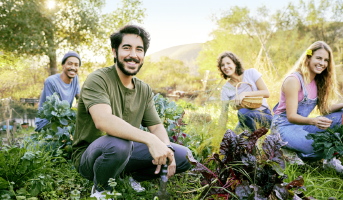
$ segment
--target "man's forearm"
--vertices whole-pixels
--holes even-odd
[[[168,145],[170,144],[170,140],[169,139],[168,134],[163,125],[164,124],[159,124],[157,125],[153,125],[155,126],[148,127],[151,133],[152,133],[158,137],[161,141]]]
[[[98,123],[96,123],[96,128],[107,133],[109,135],[124,139],[142,143],[147,144],[153,140],[154,135],[150,133],[141,130],[135,127],[134,127],[122,119],[116,116],[110,114],[108,115],[104,115],[100,118],[102,119],[97,119]]]

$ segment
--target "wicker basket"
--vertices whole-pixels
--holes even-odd
[[[242,108],[253,109],[261,107],[263,101],[263,97],[255,96],[257,97],[244,97],[242,101],[240,106],[244,107]],[[238,96],[237,90],[240,84],[244,83],[249,84],[249,87],[250,85],[252,92],[253,90],[253,89],[250,83],[244,82],[239,82],[236,86],[236,96]]]

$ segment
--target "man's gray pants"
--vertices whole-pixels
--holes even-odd
[[[123,170],[125,174],[131,174],[133,178],[139,182],[154,179],[159,177],[159,175],[154,173],[156,169],[156,165],[151,164],[153,159],[149,152],[148,147],[144,144],[106,135],[97,139],[91,143],[83,154],[80,161],[79,171],[81,175],[91,181],[93,181],[97,191],[101,191],[105,190],[112,191],[113,188],[108,185],[108,179],[117,177]],[[177,144],[171,143],[175,150],[174,156],[176,161],[176,173],[180,173],[188,170],[191,166],[186,157],[188,148]]]

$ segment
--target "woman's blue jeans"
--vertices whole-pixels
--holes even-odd
[[[272,121],[273,117],[270,110],[269,109],[259,110],[252,110],[244,108],[240,108],[237,114],[238,116],[239,122],[236,128],[236,130],[243,126],[243,127],[248,129],[252,132],[259,128],[259,127],[263,127],[270,128]]]

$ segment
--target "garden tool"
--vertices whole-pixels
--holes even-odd
[[[168,164],[169,160],[167,158],[166,164],[161,166],[161,171],[160,175],[161,177],[160,183],[160,187],[158,192],[154,194],[154,197],[158,197],[158,200],[170,200],[171,195],[167,192],[166,187],[167,189],[167,184],[168,180],[167,173]]]

